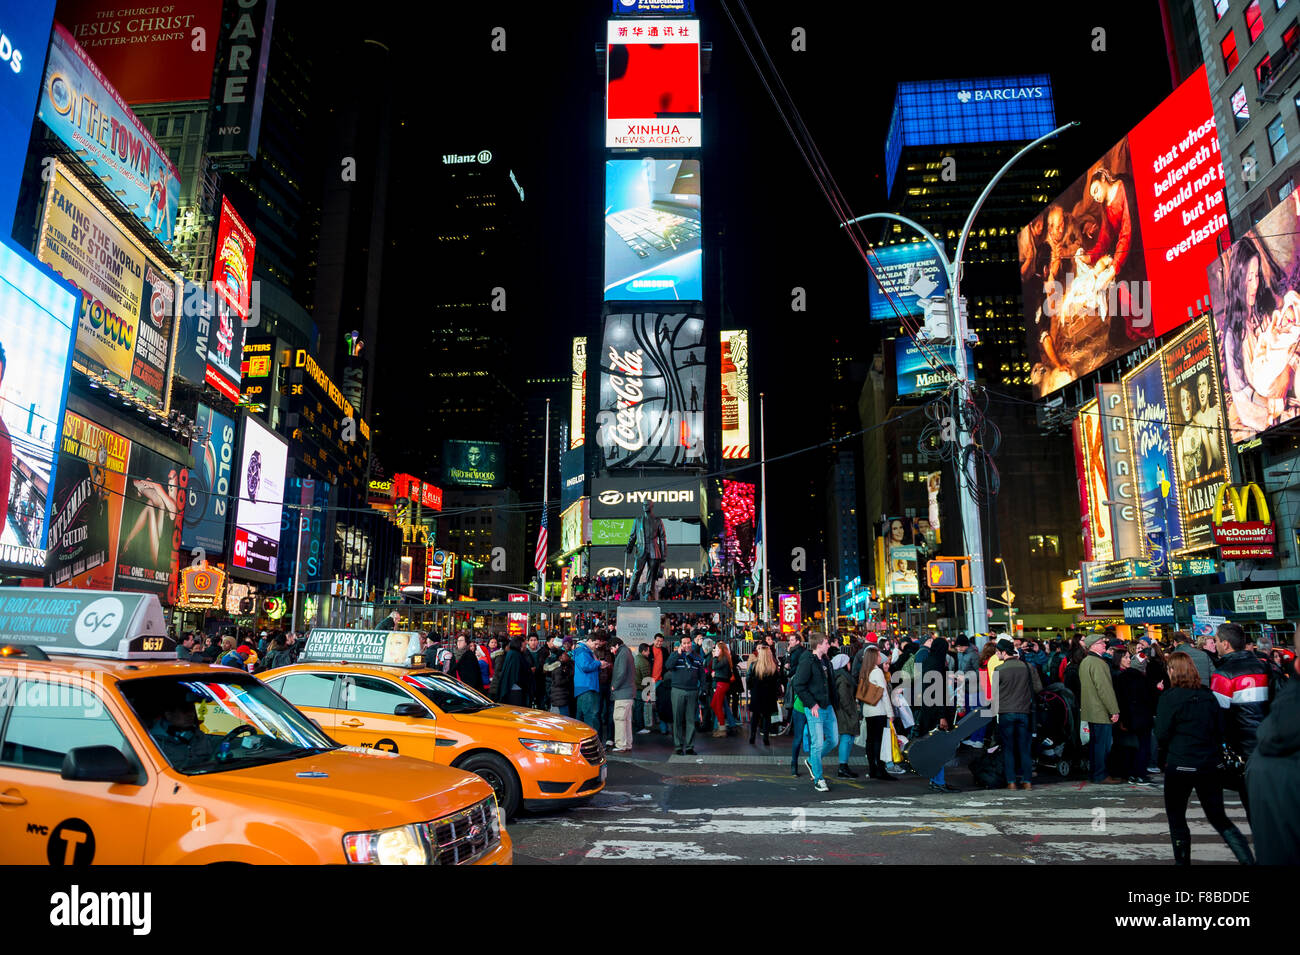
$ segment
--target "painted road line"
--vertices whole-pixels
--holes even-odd
[[[618,861],[651,861],[668,860],[694,862],[733,862],[744,861],[742,857],[723,853],[708,853],[696,843],[682,842],[597,840],[584,857],[589,860]]]

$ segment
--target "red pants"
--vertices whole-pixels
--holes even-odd
[[[718,681],[713,695],[711,701],[711,708],[717,720],[719,727],[725,726],[725,716],[724,701],[729,689],[730,681]]]

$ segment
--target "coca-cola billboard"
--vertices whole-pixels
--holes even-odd
[[[607,315],[599,354],[600,382],[597,439],[605,468],[621,468],[657,465],[672,467],[704,463],[704,409],[707,395],[703,316],[691,313],[636,312]]]

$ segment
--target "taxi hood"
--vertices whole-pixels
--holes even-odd
[[[491,787],[476,775],[425,761],[380,751],[346,747],[307,757],[271,764],[187,777],[193,788],[219,790],[253,809],[263,805],[274,815],[276,811],[270,803],[298,807],[299,814],[321,822],[332,822],[345,831],[376,829],[435,819],[469,807],[493,795]]]
[[[498,705],[473,713],[454,714],[454,718],[460,723],[472,725],[481,725],[504,729],[511,727],[518,731],[538,734],[542,738],[578,743],[587,738],[596,735],[595,730],[581,721],[539,710],[507,705]]]

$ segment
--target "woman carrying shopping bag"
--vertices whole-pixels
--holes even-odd
[[[896,781],[885,769],[885,763],[893,761],[892,752],[896,737],[888,731],[892,712],[885,673],[881,666],[881,653],[875,645],[868,645],[865,649],[860,677],[858,698],[861,703],[867,726],[866,752],[870,777],[875,779]],[[882,744],[889,745],[889,756],[882,758]]]

